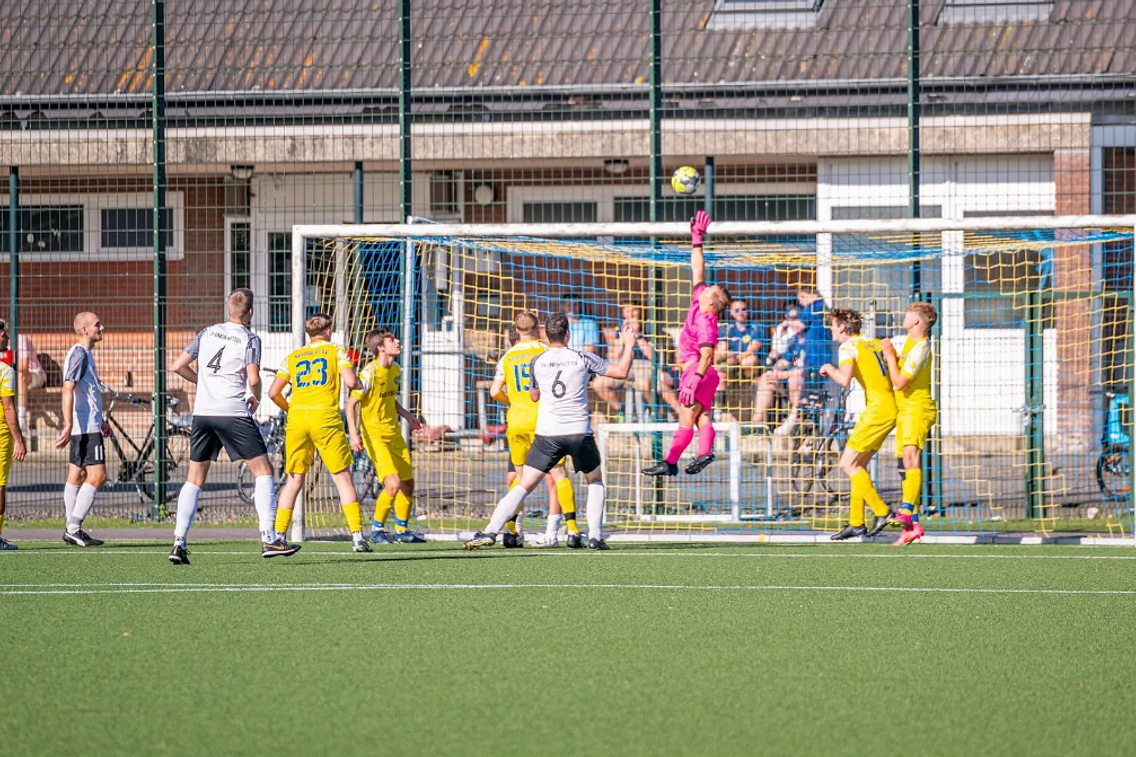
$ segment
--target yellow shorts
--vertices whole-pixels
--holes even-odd
[[[895,414],[891,409],[875,410],[868,408],[861,414],[848,439],[847,446],[858,452],[874,452],[878,451],[896,424]]]
[[[14,440],[10,433],[5,429],[0,432],[0,488],[7,485],[9,476],[13,461],[14,449]]]
[[[386,437],[369,435],[364,429],[363,436],[364,446],[375,468],[378,480],[382,482],[389,476],[393,474],[398,476],[400,480],[404,482],[413,480],[413,467],[411,453],[405,441],[401,435]]]
[[[285,432],[286,472],[290,474],[306,473],[311,467],[316,450],[330,473],[334,474],[350,468],[354,460],[342,419],[337,411],[330,413],[323,411],[297,411],[289,413]]]
[[[937,411],[933,409],[911,409],[913,410],[902,411],[897,415],[896,424],[896,457],[902,457],[904,448],[908,446],[913,446],[923,450],[925,446],[931,429],[937,419]]]

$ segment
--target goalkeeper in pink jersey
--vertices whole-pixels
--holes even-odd
[[[692,299],[678,342],[679,359],[683,370],[679,386],[679,400],[682,406],[679,418],[679,427],[672,440],[670,449],[663,461],[641,471],[648,476],[676,476],[678,471],[677,463],[694,436],[694,428],[698,427],[698,454],[685,470],[688,475],[697,474],[716,459],[713,453],[715,434],[709,413],[720,379],[713,364],[718,338],[718,317],[729,307],[730,295],[723,285],[706,285],[704,281],[704,260],[702,244],[711,219],[705,211],[699,211],[691,222],[691,239]]]

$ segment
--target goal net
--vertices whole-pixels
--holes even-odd
[[[628,381],[593,379],[590,394],[592,420],[603,446],[608,498],[607,526],[613,533],[641,538],[818,538],[847,521],[849,487],[837,460],[865,399],[855,382],[848,393],[816,373],[837,355],[823,314],[834,307],[857,309],[868,338],[890,338],[901,349],[905,312],[914,300],[933,304],[939,316],[933,331],[933,391],[940,412],[924,455],[923,523],[929,535],[969,536],[1011,531],[1076,530],[1078,522],[1113,536],[1132,535],[1131,399],[1133,392],[1133,227],[1136,218],[1088,216],[714,224],[705,249],[709,281],[727,286],[734,304],[722,317],[716,365],[722,379],[711,414],[718,427],[716,462],[699,475],[647,480],[637,470],[663,455],[678,418],[676,337],[692,297],[686,224],[607,224],[294,226],[293,287],[296,344],[303,342],[302,316],[322,309],[336,320],[336,338],[365,361],[362,336],[376,324],[393,329],[404,340],[402,401],[430,427],[413,442],[418,527],[439,538],[479,529],[508,485],[505,409],[488,395],[517,310],[571,313],[572,346],[614,358],[620,323],[635,320],[641,334]],[[300,520],[311,535],[343,531],[339,506],[325,476],[312,476]],[[886,502],[899,506],[900,479],[893,435],[885,442],[870,471]],[[551,496],[541,485],[526,501],[525,529],[541,529]],[[363,509],[373,508],[376,485],[372,480]]]

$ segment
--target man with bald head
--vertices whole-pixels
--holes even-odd
[[[63,541],[68,544],[81,547],[100,546],[104,541],[92,537],[82,529],[83,522],[90,510],[97,492],[107,478],[103,437],[110,431],[103,416],[102,391],[92,351],[95,344],[103,339],[104,326],[95,313],[81,312],[74,318],[74,328],[78,338],[77,343],[68,351],[63,368],[62,409],[63,428],[55,446],[60,449],[70,446],[68,474],[64,492],[67,523]]]

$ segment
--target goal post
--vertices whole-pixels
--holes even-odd
[[[623,482],[608,485],[609,501],[635,503],[633,518],[612,510],[614,527],[629,534],[811,534],[837,527],[847,516],[847,482],[832,465],[864,400],[859,392],[823,412],[798,398],[796,365],[778,364],[777,339],[802,326],[809,291],[819,293],[822,310],[846,306],[861,312],[866,336],[902,342],[904,313],[913,299],[930,302],[940,314],[932,336],[938,421],[925,450],[924,524],[929,535],[990,537],[1023,526],[1051,533],[1070,520],[1098,520],[1114,538],[1132,539],[1131,398],[1136,396],[1133,314],[1136,297],[1132,250],[1136,216],[1091,215],[778,222],[713,222],[705,248],[709,281],[726,284],[735,300],[748,302],[748,323],[723,313],[719,371],[724,379],[714,406],[724,456],[700,477],[678,479],[706,502],[730,502],[726,511],[671,502],[660,485],[618,473]],[[433,433],[415,443],[417,518],[438,539],[479,528],[507,484],[503,410],[487,393],[516,309],[573,310],[572,333],[589,332],[596,351],[607,358],[621,319],[638,318],[652,354],[638,353],[627,382],[593,381],[592,420],[604,441],[652,438],[649,452],[658,456],[664,431],[675,423],[675,335],[689,304],[689,226],[670,223],[296,225],[292,237],[293,343],[304,343],[303,319],[316,302],[344,326],[335,336],[362,355],[361,334],[378,323],[404,335],[402,402],[422,414]],[[309,485],[296,536],[331,529],[339,505]],[[884,499],[899,505],[894,440],[889,436],[872,468]],[[732,360],[730,326],[754,334],[757,362]],[[807,397],[832,404],[834,392],[810,370],[803,380]],[[814,354],[836,355],[821,322],[806,333]],[[548,495],[536,490],[531,511],[547,513]],[[613,465],[628,467],[632,461],[610,452]],[[312,529],[314,513],[323,512],[321,529]]]

